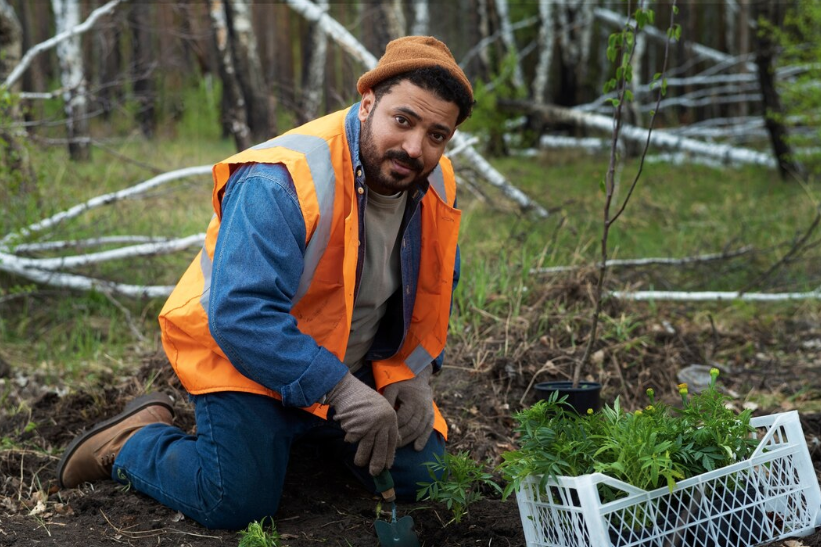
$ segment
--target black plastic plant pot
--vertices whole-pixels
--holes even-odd
[[[601,409],[601,393],[602,385],[597,382],[579,382],[578,386],[574,388],[571,381],[555,381],[537,383],[534,387],[537,400],[546,400],[555,392],[559,391],[559,397],[567,396],[567,403],[580,414],[584,414],[591,408],[595,413]]]

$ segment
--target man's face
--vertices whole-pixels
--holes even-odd
[[[381,194],[391,195],[404,190],[425,179],[436,166],[455,130],[459,111],[456,104],[439,98],[433,93],[404,80],[392,87],[377,103],[373,90],[368,90],[363,96],[359,110],[359,118],[362,123],[360,142],[360,154],[369,188]]]

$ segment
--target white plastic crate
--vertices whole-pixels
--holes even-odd
[[[747,547],[791,536],[804,536],[813,532],[816,525],[821,524],[821,492],[807,447],[797,411],[752,418],[760,443],[748,460],[677,482],[672,494],[667,486],[648,492],[599,473],[575,477],[559,477],[548,482],[545,489],[538,488],[541,477],[528,477],[516,495],[528,547],[660,547],[675,546],[698,547]],[[603,485],[625,492],[625,496],[605,504],[601,503],[599,489]]]

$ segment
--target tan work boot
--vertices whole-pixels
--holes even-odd
[[[167,395],[160,393],[153,393],[136,398],[130,402],[121,413],[96,425],[91,429],[75,438],[65,451],[58,465],[57,472],[58,484],[63,488],[73,488],[84,482],[110,478],[114,461],[121,448],[130,437],[144,426],[154,423],[165,423],[171,425],[174,416],[172,399]]]

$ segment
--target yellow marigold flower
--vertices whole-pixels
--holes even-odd
[[[635,411],[635,415],[638,416],[642,415],[643,413],[641,409]]]
[[[688,387],[686,383],[683,383],[678,385],[678,390],[681,395],[686,395],[688,392]]]
[[[719,369],[714,367],[710,369],[710,375],[711,377],[716,378],[720,373]]]
[[[649,405],[644,409],[647,410],[649,412],[650,412],[654,411],[654,407],[653,405]]]
[[[587,414],[590,415],[592,415],[594,412],[592,408],[588,408],[587,410]]]

